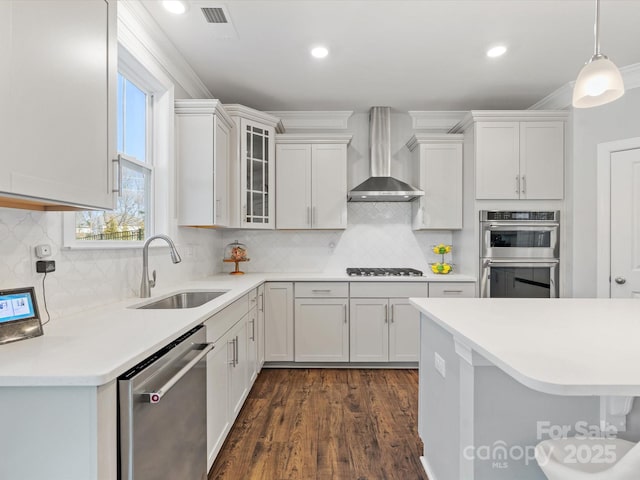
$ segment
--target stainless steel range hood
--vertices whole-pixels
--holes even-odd
[[[390,118],[390,107],[371,107],[370,114],[370,177],[348,193],[348,201],[371,202],[407,202],[424,195],[424,192],[410,185],[391,176]]]

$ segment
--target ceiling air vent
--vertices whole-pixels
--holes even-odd
[[[208,7],[204,8],[201,8],[203,14],[205,18],[208,23],[214,23],[218,24],[223,23],[228,23],[226,16],[222,8],[213,8]]]

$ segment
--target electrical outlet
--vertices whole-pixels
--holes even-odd
[[[35,248],[35,254],[37,258],[45,258],[51,256],[51,246],[47,244],[40,244],[42,245],[37,245]]]
[[[41,273],[50,273],[55,271],[55,261],[51,260],[40,260],[36,262],[36,272]]]
[[[435,361],[435,368],[438,372],[443,378],[446,378],[446,363],[444,359],[437,353],[434,353]]]

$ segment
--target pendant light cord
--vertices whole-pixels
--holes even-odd
[[[600,43],[599,39],[600,19],[600,0],[596,0],[596,12],[595,16],[594,35],[595,39],[594,52],[594,58],[600,57]]]

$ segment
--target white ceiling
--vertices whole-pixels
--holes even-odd
[[[226,103],[240,103],[262,110],[344,110],[367,111],[372,105],[387,105],[399,110],[525,109],[575,78],[582,65],[592,55],[594,0],[292,0],[229,0],[225,2],[190,1],[187,13],[181,17],[167,13],[157,1],[143,1],[144,5],[214,96]],[[602,0],[601,38],[602,52],[619,66],[640,63],[640,0]],[[200,6],[222,6],[226,8],[237,33],[236,38],[222,38],[222,26],[205,23]],[[497,43],[505,43],[510,49],[503,58],[490,59],[485,56],[486,48]],[[331,54],[321,61],[309,56],[310,46],[321,43],[327,45]]]

